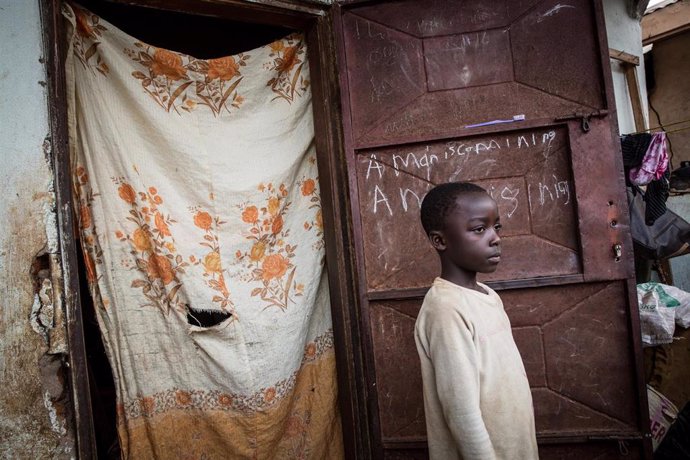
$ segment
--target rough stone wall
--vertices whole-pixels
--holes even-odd
[[[61,275],[59,268],[56,219],[50,162],[50,150],[45,78],[39,8],[37,1],[0,0],[0,44],[2,60],[0,67],[0,371],[0,458],[71,458],[74,454],[73,420],[63,363],[67,351],[60,298]]]

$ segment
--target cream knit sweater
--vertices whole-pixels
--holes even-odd
[[[531,393],[520,354],[514,342],[509,321],[499,296],[487,286],[479,284],[488,294],[464,288],[437,277],[425,298],[416,322],[415,338],[422,369],[426,423],[430,456],[431,460],[448,460],[452,459],[475,460],[507,459],[526,460],[538,458]]]

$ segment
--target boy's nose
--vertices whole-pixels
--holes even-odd
[[[491,241],[491,245],[499,245],[501,240],[501,239],[498,233],[494,230],[493,232],[493,236]]]

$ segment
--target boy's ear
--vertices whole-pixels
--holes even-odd
[[[447,247],[445,237],[442,231],[434,230],[429,233],[428,238],[434,248],[438,251],[444,251]]]

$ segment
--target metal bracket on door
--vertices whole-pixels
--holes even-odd
[[[581,122],[581,127],[583,131],[585,133],[590,131],[589,118],[589,116],[583,116]]]
[[[586,133],[590,131],[590,127],[589,120],[594,117],[598,118],[602,118],[608,115],[608,110],[602,109],[597,111],[589,113],[573,113],[572,115],[568,115],[555,118],[555,121],[560,122],[560,121],[581,120],[581,127],[582,131]]]

